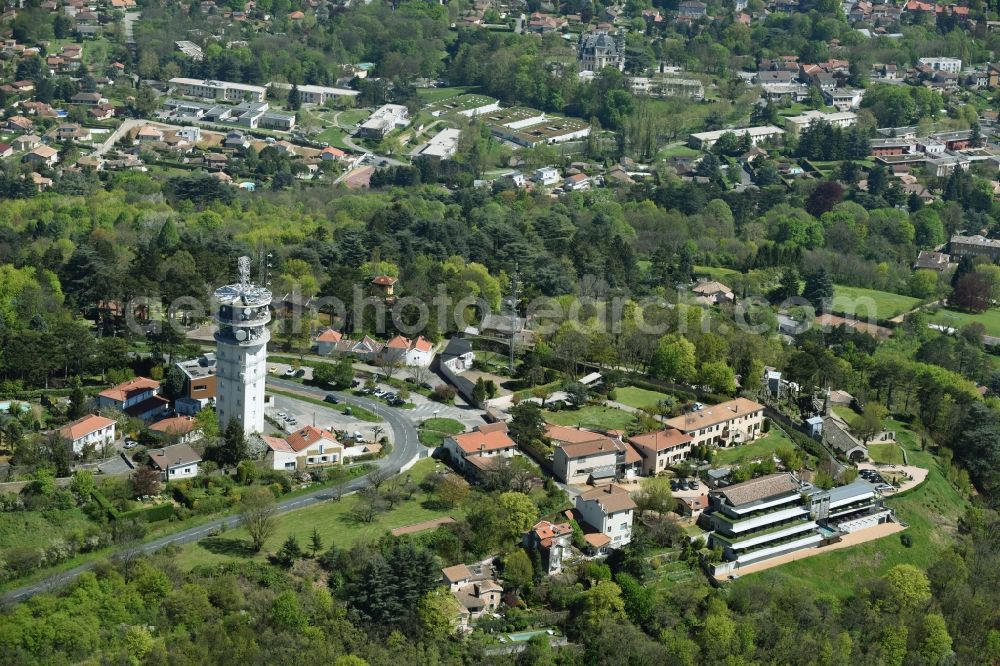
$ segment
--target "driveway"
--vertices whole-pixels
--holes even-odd
[[[384,418],[385,426],[392,431],[395,444],[387,456],[374,462],[377,468],[395,474],[401,473],[402,469],[416,461],[425,449],[419,442],[416,430],[408,418],[402,415],[403,410],[394,409],[376,405],[372,400],[339,394],[345,401],[371,410],[378,409],[378,413]],[[17,603],[40,593],[54,591],[71,582],[83,573],[92,570],[102,559],[96,559],[34,583],[10,590],[0,598],[1,603]],[[196,541],[223,527],[227,529],[238,527],[240,520],[239,516],[228,516],[141,544],[137,548],[142,555],[152,553],[169,544],[183,544]],[[325,487],[299,496],[279,501],[276,505],[278,512],[282,513],[314,505],[335,498],[337,494],[332,487]],[[283,390],[299,392],[310,397],[322,399],[328,392],[279,379],[269,377],[267,383]],[[340,493],[345,494],[355,492],[363,488],[367,482],[367,477],[359,477],[342,485]],[[108,557],[113,557],[115,553],[108,553]]]

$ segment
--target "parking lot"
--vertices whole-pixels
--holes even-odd
[[[273,376],[286,378],[290,379],[295,378],[312,379],[313,367],[304,365],[297,370],[289,364],[276,362],[270,362],[268,365],[268,373]]]
[[[373,423],[360,420],[333,409],[281,395],[274,395],[274,404],[267,411],[267,416],[283,425],[284,434],[292,433],[307,424],[333,432],[346,432],[349,437],[355,439],[360,435],[360,441],[371,442],[387,436],[391,442],[392,436],[391,429],[381,422]],[[273,430],[274,422],[268,424]]]

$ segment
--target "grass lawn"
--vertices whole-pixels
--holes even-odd
[[[322,143],[324,142],[345,151],[352,150],[344,142],[345,132],[338,127],[331,126],[316,136],[315,140]]]
[[[910,310],[920,304],[920,299],[877,290],[835,285],[832,312],[841,313],[855,314],[861,320],[872,314],[876,320],[887,320]]]
[[[766,435],[749,444],[716,450],[713,457],[713,464],[720,465],[728,465],[738,463],[743,461],[760,459],[773,455],[778,448],[787,447],[797,448],[795,444],[781,431],[773,427]]]
[[[476,88],[465,86],[456,86],[452,87],[430,88],[421,88],[417,90],[418,97],[426,104],[430,104],[452,97],[465,94],[472,92]]]
[[[952,327],[957,329],[969,323],[979,323],[984,326],[988,335],[1000,336],[1000,309],[991,309],[979,314],[971,314],[943,308],[939,310],[930,317],[931,323]]]
[[[361,109],[351,109],[349,110],[342,111],[338,117],[338,122],[343,126],[351,126],[360,123],[368,118],[370,114],[369,110]]]
[[[396,505],[393,510],[378,514],[371,523],[358,522],[350,515],[361,499],[356,495],[348,496],[338,501],[333,500],[288,513],[279,515],[279,526],[274,535],[267,542],[262,553],[255,554],[248,551],[249,536],[242,527],[226,531],[217,536],[205,538],[196,543],[186,544],[177,560],[190,568],[203,564],[217,564],[234,558],[265,559],[267,552],[276,552],[289,535],[295,535],[301,547],[307,548],[314,527],[318,530],[327,549],[333,544],[345,549],[363,538],[376,538],[390,529],[446,516],[460,519],[463,510],[460,506],[447,511],[427,508],[422,505],[430,498],[420,489],[412,498]],[[432,459],[425,459],[414,466],[408,473],[416,484],[430,473],[443,465]]]
[[[895,464],[902,465],[904,461],[901,449],[896,443],[872,443],[868,445],[869,456],[873,462],[883,464]]]
[[[640,409],[655,407],[658,403],[669,396],[663,393],[632,386],[615,388],[616,401],[626,405]]]
[[[554,412],[546,410],[544,416],[546,422],[558,425],[587,427],[617,430],[625,430],[632,424],[635,419],[634,415],[625,411],[605,406],[589,405],[576,410],[569,410]]]
[[[465,425],[454,419],[437,417],[425,420],[420,425],[418,432],[419,439],[425,446],[434,447],[441,446],[445,437],[449,435],[457,434],[465,431]]]
[[[724,280],[732,276],[741,274],[737,270],[721,267],[695,266],[694,271],[695,275],[707,277],[714,280]]]
[[[701,154],[700,150],[692,148],[686,145],[680,145],[662,149],[658,155],[659,158],[682,157],[695,157]]]

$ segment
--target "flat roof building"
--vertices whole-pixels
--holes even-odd
[[[264,102],[266,95],[266,87],[223,81],[196,79],[179,77],[170,79],[169,83],[176,88],[179,94],[190,97],[233,102],[249,101],[254,102]]]

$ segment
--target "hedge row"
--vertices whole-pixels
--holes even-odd
[[[119,516],[117,509],[112,504],[99,490],[94,489],[91,494],[92,498],[99,507],[105,512],[111,520],[117,520]]]

